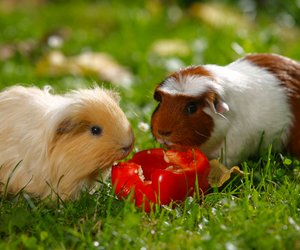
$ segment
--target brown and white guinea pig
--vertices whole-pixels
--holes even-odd
[[[286,149],[294,156],[300,157],[300,64],[288,58],[273,54],[252,54],[238,60],[226,66],[209,65],[188,67],[172,74],[156,87],[154,97],[159,103],[152,116],[152,132],[157,141],[171,148],[178,149],[183,149],[187,147],[199,147],[210,158],[220,157],[222,149],[226,156],[228,166],[239,163],[251,155],[255,154],[260,146],[266,148],[273,142],[277,150]]]
[[[14,86],[0,93],[0,176],[0,192],[15,193],[23,190],[32,196],[43,198],[49,196],[54,198],[58,195],[63,200],[77,198],[82,189],[92,187],[100,172],[104,177],[115,160],[121,159],[127,156],[133,147],[134,137],[131,126],[125,115],[118,105],[119,97],[115,92],[97,87],[90,89],[83,89],[71,92],[64,95],[52,95],[47,88],[43,90],[33,87],[29,88]]]

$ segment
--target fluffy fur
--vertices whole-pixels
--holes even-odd
[[[211,158],[220,157],[222,149],[226,156],[228,165],[236,164],[256,153],[260,145],[265,148],[272,143],[277,150],[286,148],[294,155],[300,157],[300,64],[282,56],[271,54],[257,54],[247,56],[226,66],[209,65],[189,67],[174,73],[168,77],[156,88],[154,96],[159,103],[152,116],[152,133],[159,142],[175,149],[182,149],[186,147],[198,147]]]
[[[37,88],[27,88],[19,86],[14,86],[0,93],[0,122],[1,126],[0,135],[0,192],[16,193],[23,189],[30,195],[43,198],[49,195],[54,198],[58,196],[64,200],[76,198],[83,188],[91,188],[98,176],[99,170],[103,177],[114,161],[124,158],[132,149],[134,138],[130,124],[118,104],[119,97],[116,93],[96,87],[92,89],[79,90],[63,95],[54,95],[50,93],[49,89],[41,90]],[[93,134],[91,128],[96,126],[101,129],[99,134]]]

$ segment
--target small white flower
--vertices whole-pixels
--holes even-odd
[[[148,124],[144,122],[140,122],[138,125],[138,129],[142,131],[143,132],[147,132],[149,129],[149,124]]]
[[[97,247],[101,244],[97,241],[94,241],[93,244],[96,248]]]
[[[226,250],[236,250],[237,248],[233,243],[229,242],[228,241],[225,245]]]
[[[199,223],[198,226],[199,229],[202,230],[204,229],[204,227],[203,223]]]
[[[53,35],[54,36],[50,36],[48,39],[48,41],[47,41],[49,46],[53,48],[57,48],[61,47],[63,43],[63,39],[59,36]]]

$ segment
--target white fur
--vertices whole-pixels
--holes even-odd
[[[0,192],[6,189],[10,193],[16,193],[23,189],[31,195],[43,198],[54,193],[60,195],[62,199],[76,198],[83,187],[89,188],[96,178],[99,170],[104,174],[114,161],[127,155],[121,149],[133,144],[133,136],[130,124],[119,107],[115,93],[95,87],[94,89],[74,91],[63,96],[50,94],[50,89],[45,87],[44,91],[37,88],[26,88],[17,86],[7,89],[0,94]],[[63,134],[60,139],[56,141],[58,129],[62,122],[69,119],[76,124],[83,117],[96,125],[103,125],[103,134],[98,138],[90,133],[89,128],[86,128],[86,132],[79,134]]]
[[[262,135],[264,132],[262,148],[267,148],[269,144],[277,141],[276,145],[278,149],[287,142],[288,130],[291,125],[293,118],[291,111],[288,104],[287,96],[278,79],[273,75],[267,71],[250,63],[248,60],[240,60],[224,67],[213,65],[208,65],[204,66],[213,76],[214,79],[204,77],[189,75],[181,79],[180,82],[175,82],[173,77],[166,81],[159,89],[172,94],[180,93],[193,96],[199,95],[209,89],[215,90],[229,107],[229,111],[224,114],[225,118],[215,113],[209,107],[204,110],[213,118],[215,126],[212,134],[210,138],[205,144],[199,147],[211,158],[220,157],[222,149],[226,150],[227,165],[237,164],[258,150]]]
[[[209,89],[216,91],[218,93],[222,91],[222,87],[221,89],[219,85],[212,85],[211,83],[211,79],[208,77],[199,76],[195,75],[179,75],[179,81],[178,81],[173,77],[168,78],[160,87],[160,91],[167,93],[172,95],[181,94],[189,96],[197,96],[203,93]]]

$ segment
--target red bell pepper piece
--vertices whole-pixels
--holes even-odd
[[[153,149],[137,152],[128,162],[121,162],[112,167],[112,181],[116,195],[120,198],[125,198],[132,192],[136,206],[140,207],[144,206],[145,211],[150,211],[151,203],[166,205],[173,201],[177,202],[182,201],[188,196],[193,195],[197,182],[198,188],[205,192],[209,188],[208,179],[208,175],[210,170],[210,166],[206,157],[199,150],[191,149],[185,152],[181,152],[173,150]]]

